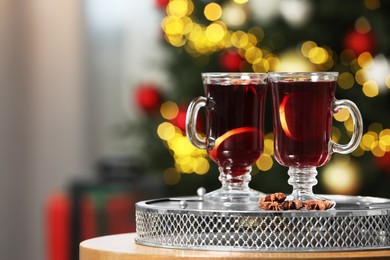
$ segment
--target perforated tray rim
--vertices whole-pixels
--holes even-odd
[[[382,198],[353,196],[331,195],[325,196],[336,201],[336,209],[324,211],[263,211],[257,208],[252,208],[248,210],[232,210],[228,208],[219,208],[214,205],[209,205],[197,197],[188,197],[166,198],[137,202],[136,207],[136,225],[137,235],[136,242],[145,245],[173,248],[207,250],[240,251],[338,251],[370,249],[382,249],[390,247],[390,200]],[[180,207],[180,201],[186,201],[186,207]]]

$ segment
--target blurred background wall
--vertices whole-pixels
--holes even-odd
[[[44,222],[43,213],[44,203],[49,193],[64,186],[71,176],[86,172],[90,165],[89,143],[87,117],[88,100],[85,79],[82,18],[79,1],[62,1],[55,3],[48,1],[1,1],[1,21],[1,80],[1,117],[0,121],[1,129],[1,171],[2,175],[1,188],[2,228],[0,251],[1,259],[44,259]]]
[[[156,51],[145,53],[145,44],[154,50],[158,26],[158,13],[153,7],[153,1],[141,1],[137,2],[116,0],[112,1],[50,1],[44,0],[22,1],[5,0],[0,2],[0,170],[1,174],[0,189],[0,203],[1,207],[0,222],[0,259],[45,259],[46,250],[45,237],[45,204],[50,194],[66,189],[72,179],[90,175],[98,158],[108,155],[124,153],[124,144],[112,135],[111,128],[116,124],[135,115],[126,106],[129,83],[145,76],[148,57],[156,56]],[[133,26],[138,23],[145,23],[146,30]]]

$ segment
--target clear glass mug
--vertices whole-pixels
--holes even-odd
[[[287,196],[287,200],[299,199],[303,201],[312,200],[326,200],[313,194],[312,187],[317,184],[317,172],[316,168],[324,165],[330,160],[332,153],[348,154],[356,149],[362,137],[363,125],[362,118],[358,108],[351,100],[335,100],[335,94],[338,72],[284,72],[278,73],[268,73],[268,81],[272,91],[273,109],[274,143],[274,150],[275,158],[281,165],[289,167],[288,173],[290,177],[288,183],[294,187],[291,195]],[[342,108],[346,108],[350,113],[354,126],[354,131],[348,144],[339,144],[331,141],[332,129],[332,115]]]
[[[263,73],[203,73],[202,78],[206,97],[197,97],[190,104],[187,111],[186,124],[186,135],[193,145],[201,149],[206,149],[210,158],[218,165],[220,174],[219,179],[223,186],[215,191],[205,194],[204,199],[209,202],[223,203],[227,205],[241,203],[257,203],[262,193],[249,188],[251,165],[260,157],[264,149],[264,112],[267,82],[267,74]],[[197,131],[196,123],[199,110],[206,107],[206,133],[202,137]]]

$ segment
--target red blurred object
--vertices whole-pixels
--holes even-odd
[[[135,90],[135,100],[137,105],[144,111],[148,113],[151,113],[157,111],[162,101],[162,96],[156,85],[152,84],[140,84]]]
[[[376,43],[374,35],[370,32],[366,33],[360,33],[354,30],[353,30],[346,34],[346,35],[344,39],[344,47],[351,50],[355,52],[356,56],[364,52],[368,52],[372,53],[375,49],[375,47]]]
[[[92,238],[98,236],[97,224],[96,215],[96,211],[94,203],[92,199],[87,196],[85,196],[81,199],[80,218],[80,236],[81,240],[84,240]]]
[[[235,72],[240,71],[240,66],[243,60],[243,59],[239,53],[237,51],[233,50],[227,50],[229,51],[224,51],[221,55],[219,59],[220,65],[223,70],[231,72]]]
[[[175,118],[169,121],[173,124],[173,125],[181,129],[181,130],[184,134],[186,131],[186,119],[187,107],[189,106],[181,106],[179,109],[178,115]],[[202,118],[199,116],[197,119],[197,130],[202,132],[203,130],[204,132],[203,124],[204,126]]]
[[[109,234],[117,234],[126,232],[135,232],[136,227],[135,222],[135,218],[134,214],[135,210],[135,204],[137,200],[133,194],[118,194],[111,197],[107,202],[106,208],[107,224],[107,230]]]
[[[156,7],[160,8],[161,9],[167,8],[166,7],[168,4],[170,0],[155,0],[155,3]]]
[[[135,201],[159,197],[166,197],[165,189],[159,177],[145,176],[142,165],[137,157],[119,156],[101,158],[97,164],[97,170],[95,178],[78,179],[71,182],[67,192],[55,193],[50,195],[45,206],[45,224],[47,260],[67,260],[79,258],[79,245],[81,241],[99,236],[121,233],[135,232]]]
[[[386,152],[383,157],[375,157],[375,161],[378,168],[387,172],[390,173],[390,152]]]
[[[186,108],[180,107],[179,110],[178,114],[175,118],[171,120],[171,123],[182,130],[183,131],[185,131],[186,126],[185,121],[186,123],[186,114],[187,108],[185,107]]]
[[[70,223],[71,204],[69,198],[65,194],[60,193],[51,195],[47,202],[46,207],[46,230],[47,252],[47,260],[69,260],[71,251],[70,239],[71,235],[71,221]]]
[[[74,239],[77,239],[76,244],[84,240],[103,235],[120,233],[135,232],[135,202],[141,199],[137,195],[138,193],[121,192],[117,193],[113,192],[102,196],[97,200],[87,194],[82,195],[80,199],[80,208],[77,210],[72,203],[72,198],[68,195],[63,193],[53,194],[50,196],[46,205],[46,232],[47,260],[67,260],[72,259],[72,244]],[[79,221],[79,229],[75,230],[73,221]],[[72,220],[72,216],[77,213],[77,219]]]

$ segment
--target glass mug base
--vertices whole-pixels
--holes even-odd
[[[300,168],[290,167],[288,171],[289,178],[288,182],[293,188],[293,192],[285,198],[288,200],[299,200],[303,202],[312,201],[325,201],[332,204],[331,208],[335,208],[336,202],[328,199],[314,194],[311,188],[316,185],[318,182],[316,178],[317,172],[316,167]]]
[[[205,194],[203,198],[204,202],[212,204],[217,204],[229,207],[229,206],[234,207],[240,206],[241,208],[250,209],[247,207],[254,207],[258,208],[259,199],[263,196],[265,196],[265,194],[247,187],[245,190],[240,189],[236,190],[231,188],[231,185],[229,189],[221,188]]]
[[[318,201],[324,201],[331,204],[332,206],[328,209],[331,209],[335,207],[336,206],[336,202],[332,200],[330,200],[324,197],[313,194],[304,194],[294,191],[296,192],[292,193],[291,194],[286,196],[286,201],[297,200],[299,200],[303,202],[303,203],[307,203],[311,201],[315,202]]]
[[[219,168],[220,174],[219,179],[222,184],[221,188],[206,194],[203,196],[203,200],[207,203],[213,204],[217,204],[236,208],[239,207],[243,209],[249,209],[248,207],[258,206],[259,198],[266,195],[265,194],[250,188],[248,185],[251,179],[251,168],[250,166],[240,170],[245,170],[244,174],[237,175],[233,174],[232,169],[225,169],[221,167]]]

